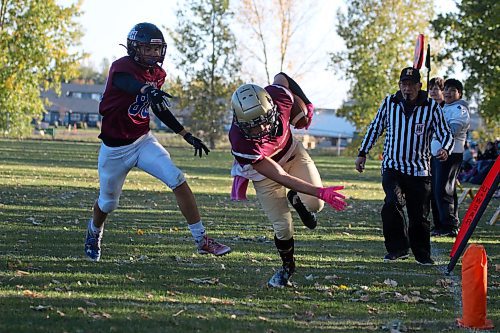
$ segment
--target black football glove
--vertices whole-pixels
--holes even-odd
[[[152,108],[156,111],[161,112],[165,110],[169,110],[169,108],[171,105],[169,98],[173,97],[169,94],[159,89],[150,86],[145,89],[145,93],[150,103]]]
[[[194,156],[198,155],[201,159],[202,155],[203,150],[207,156],[209,151],[210,153],[210,151],[206,145],[198,138],[194,136],[190,133],[189,132],[183,136],[186,142],[187,142],[193,146],[195,150]]]

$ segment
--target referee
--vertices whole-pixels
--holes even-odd
[[[428,216],[429,212],[431,184],[430,171],[430,144],[433,133],[442,146],[435,157],[444,162],[453,148],[453,136],[443,116],[442,110],[436,102],[428,98],[426,91],[421,90],[420,74],[417,69],[409,67],[402,70],[399,82],[399,91],[392,95],[388,95],[383,101],[375,117],[369,126],[360,148],[355,164],[357,172],[363,172],[367,154],[381,134],[386,130],[382,167],[382,183],[385,194],[384,205],[381,212],[383,231],[387,253],[384,258],[384,263],[408,258],[410,247],[417,262],[423,265],[435,264],[430,255],[430,234]],[[402,210],[406,204],[409,223]]]

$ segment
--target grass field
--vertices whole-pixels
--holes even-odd
[[[364,175],[355,174],[352,159],[312,154],[326,185],[345,184],[350,206],[340,214],[327,207],[321,214],[319,226],[314,232],[302,226],[295,212],[296,232],[297,273],[294,277],[295,287],[282,290],[267,289],[266,282],[280,262],[274,248],[272,229],[258,206],[253,189],[249,193],[249,201],[236,203],[229,200],[231,156],[228,151],[215,151],[202,160],[194,158],[188,148],[168,148],[174,160],[185,173],[196,196],[209,234],[231,246],[234,252],[222,258],[196,255],[191,237],[170,190],[149,175],[135,169],[128,176],[118,210],[109,216],[104,235],[102,260],[98,263],[86,261],[83,251],[84,232],[98,189],[97,162],[98,144],[57,141],[0,141],[0,332],[369,332],[459,332],[454,319],[461,316],[461,265],[457,266],[451,276],[443,275],[453,239],[433,239],[433,255],[439,265],[424,268],[411,259],[393,264],[384,264],[381,259],[385,253],[379,214],[383,199],[378,162],[370,162]],[[498,266],[500,256],[498,225],[490,226],[485,223],[500,202],[494,198],[470,241],[484,245],[489,256],[488,287],[488,318],[500,325]],[[467,203],[460,208],[463,216]]]

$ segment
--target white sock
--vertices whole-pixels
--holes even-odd
[[[94,233],[96,234],[101,232],[103,229],[103,225],[99,228],[94,225],[93,220],[92,218],[89,223],[90,227],[90,230]]]
[[[200,221],[194,224],[188,224],[188,227],[191,232],[194,239],[196,243],[199,243],[203,238],[205,234],[205,228],[203,225],[202,221],[200,219]]]

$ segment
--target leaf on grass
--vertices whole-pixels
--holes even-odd
[[[150,319],[152,318],[145,310],[141,310],[140,313],[140,317],[143,319]]]
[[[394,280],[387,278],[389,279],[385,279],[384,282],[384,284],[388,286],[395,287],[399,284]]]
[[[65,315],[65,313],[59,310],[57,310],[56,313],[60,315],[62,317],[66,316]]]
[[[235,305],[235,302],[230,300],[221,299],[219,298],[202,296],[200,300],[204,303],[217,304],[231,305]]]
[[[171,316],[176,317],[178,316],[186,310],[183,309],[181,310]]]
[[[86,315],[87,314],[87,310],[86,309],[82,307],[78,307],[77,310],[81,312],[82,312],[82,314]]]
[[[369,300],[369,295],[362,295],[359,299],[355,298],[351,298],[350,301],[355,302],[368,302]]]
[[[313,280],[314,278],[313,274],[308,274],[310,275],[305,276],[305,279],[309,281]]]
[[[292,309],[292,307],[291,306],[287,304],[283,304],[283,307],[287,309]]]
[[[30,275],[30,272],[25,271],[21,270],[17,270],[16,269],[15,276],[23,276]]]
[[[269,319],[265,317],[261,316],[258,316],[258,319],[263,321],[267,321],[265,322],[269,321]]]
[[[43,298],[44,296],[40,293],[29,290],[24,290],[23,292],[23,296],[31,298]]]
[[[136,235],[144,235],[144,231],[141,229],[137,229],[136,233],[138,234]]]
[[[22,265],[22,261],[18,260],[7,261],[7,266],[9,270],[14,270],[21,266]]]
[[[187,280],[189,281],[198,284],[207,284],[214,285],[219,283],[219,279],[217,278],[211,278],[207,277],[205,278],[191,278]]]
[[[296,313],[294,315],[294,319],[297,320],[311,321],[314,317],[315,316],[314,312],[310,311],[306,311],[302,314]]]
[[[340,278],[336,275],[327,275],[329,276],[325,276],[324,279],[330,281],[335,281],[333,280]]]
[[[97,320],[102,319],[110,319],[112,317],[111,314],[104,312],[97,312],[93,313],[89,313],[88,316],[92,318]]]
[[[183,258],[179,256],[175,255],[176,256],[171,256],[172,259],[179,263],[192,263],[192,260],[188,258]]]
[[[35,311],[45,311],[52,310],[52,306],[48,305],[49,306],[40,305],[36,305],[38,306],[30,306],[31,309]]]
[[[444,288],[449,288],[454,286],[455,284],[453,280],[448,278],[444,278],[446,279],[439,279],[436,281],[436,285],[440,286]]]
[[[371,306],[369,305],[367,305],[368,311],[368,313],[373,314],[377,314],[379,313],[379,309]]]
[[[172,303],[178,303],[179,301],[178,299],[171,297],[166,297],[162,299],[164,300],[162,301],[164,301]]]

